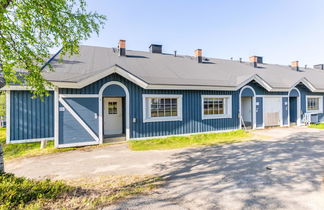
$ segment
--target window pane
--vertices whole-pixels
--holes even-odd
[[[204,114],[207,115],[213,115],[224,114],[225,112],[224,107],[224,103],[225,99],[223,98],[204,98]]]
[[[311,110],[315,111],[319,110],[319,98],[308,98],[307,105],[308,110],[313,111]]]
[[[151,117],[164,117],[177,116],[177,99],[175,98],[151,98],[151,103],[150,107],[151,113]]]

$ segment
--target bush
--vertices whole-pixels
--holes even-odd
[[[4,173],[0,175],[0,209],[25,208],[26,204],[40,200],[54,199],[66,192],[68,192],[74,188],[67,185],[60,181],[56,181],[44,180],[40,181],[24,178],[16,177],[12,174]]]

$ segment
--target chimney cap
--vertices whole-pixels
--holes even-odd
[[[299,61],[292,61],[291,64],[292,67],[299,67]]]
[[[263,57],[261,56],[257,56],[253,55],[255,56],[250,56],[249,59],[249,61],[254,63],[258,63],[262,64],[263,62]]]
[[[195,57],[202,57],[202,49],[196,49],[195,52]]]
[[[121,48],[126,48],[126,40],[119,40],[119,42],[118,47]]]

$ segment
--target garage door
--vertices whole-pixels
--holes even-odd
[[[264,100],[264,122],[265,126],[277,126],[281,124],[281,112],[282,104],[281,97],[265,97]]]

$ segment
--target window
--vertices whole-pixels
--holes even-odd
[[[207,119],[226,118],[231,118],[231,113],[232,107],[231,109],[232,104],[231,100],[231,96],[219,96],[207,95],[203,95],[202,98],[202,119]]]
[[[307,102],[306,112],[315,113],[322,113],[323,111],[323,97],[321,96],[306,96],[306,104]]]
[[[108,102],[108,114],[117,114],[117,102]]]
[[[180,95],[143,95],[143,109],[144,107],[143,116],[144,122],[165,121],[183,120],[182,119],[182,96]]]

